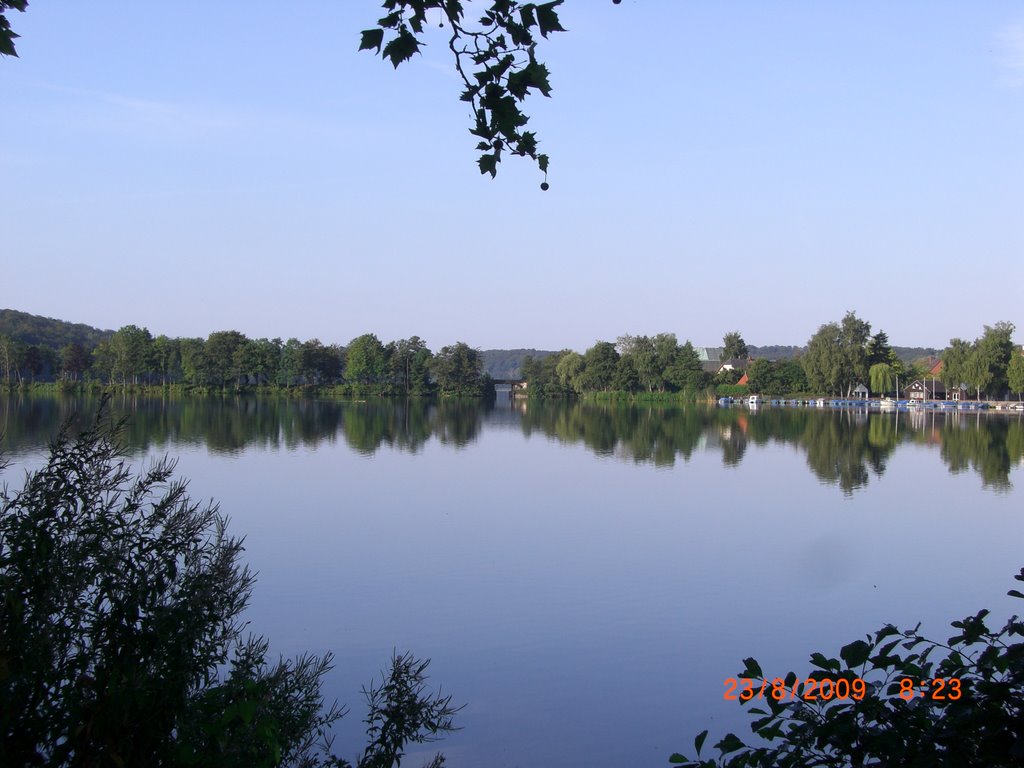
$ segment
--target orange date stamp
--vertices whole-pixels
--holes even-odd
[[[779,702],[800,699],[804,701],[819,702],[850,700],[860,701],[866,697],[870,688],[869,684],[861,678],[820,678],[794,679],[791,684],[782,678],[767,679],[737,678],[731,677],[724,680],[725,691],[723,696],[725,700],[746,702],[755,698],[762,699],[769,697]],[[917,681],[912,678],[901,678],[898,682],[891,684],[889,689],[906,702],[918,698],[925,698],[935,701],[957,701],[963,694],[961,678],[937,678]]]

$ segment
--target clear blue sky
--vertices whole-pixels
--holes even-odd
[[[530,98],[526,108],[551,160],[550,192],[539,191],[540,175],[525,161],[504,162],[495,181],[478,174],[465,104],[442,37],[399,71],[357,48],[359,32],[383,14],[373,0],[221,3],[36,2],[23,14],[11,12],[21,58],[0,60],[0,110],[5,139],[0,148],[0,305],[113,329],[132,322],[176,337],[232,328],[253,336],[291,336],[343,343],[368,330],[387,340],[418,334],[434,349],[460,339],[480,347],[586,348],[597,339],[664,331],[710,346],[737,328],[750,344],[803,344],[819,325],[854,309],[897,344],[944,346],[952,335],[972,338],[997,320],[1013,321],[1024,338],[1024,3],[1009,2],[729,2],[657,0],[568,0],[560,14],[569,32],[551,37],[538,53],[552,71],[553,98]]]

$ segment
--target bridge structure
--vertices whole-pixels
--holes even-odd
[[[508,393],[510,397],[520,393],[525,394],[528,382],[524,379],[494,379],[493,381],[495,392],[503,392]]]

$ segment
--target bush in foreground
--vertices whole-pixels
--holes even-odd
[[[255,578],[241,562],[242,541],[227,534],[227,521],[213,504],[202,506],[189,500],[185,482],[172,479],[174,464],[166,459],[135,477],[115,439],[120,426],[108,422],[103,405],[94,424],[72,441],[65,427],[52,445],[46,466],[28,476],[21,492],[0,491],[0,765],[81,766],[351,766],[331,753],[330,727],[345,713],[335,704],[325,707],[320,684],[331,667],[331,654],[268,662],[268,643],[260,637],[242,637],[247,624],[241,621]],[[451,696],[431,695],[425,687],[427,661],[396,654],[381,680],[366,689],[368,745],[354,764],[360,768],[388,768],[399,763],[408,742],[431,741],[454,728]]]
[[[791,768],[869,766],[897,766],[940,768],[1024,766],[1024,644],[1019,639],[1024,633],[1024,622],[1013,616],[996,632],[986,625],[987,610],[974,615],[951,624],[957,632],[944,643],[920,635],[919,626],[903,632],[890,625],[842,648],[837,660],[815,652],[809,659],[816,670],[802,680],[795,675],[767,680],[755,659],[746,659],[737,679],[736,694],[741,703],[752,703],[751,714],[758,717],[750,727],[761,743],[749,746],[732,733],[717,743],[718,759],[699,759],[707,730],[695,738],[696,760],[674,753],[669,762],[697,768]],[[1024,598],[1019,590],[1010,590],[1011,597]],[[1024,569],[1014,578],[1024,582]]]

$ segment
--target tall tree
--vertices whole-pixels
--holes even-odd
[[[180,340],[179,346],[181,358],[183,379],[191,386],[207,386],[210,382],[210,367],[206,351],[206,341],[201,338],[185,338]]]
[[[1010,391],[1018,393],[1018,400],[1022,399],[1021,395],[1024,390],[1024,352],[1017,350],[1012,356],[1008,369],[1008,384]]]
[[[300,373],[300,362],[301,344],[297,338],[289,338],[281,347],[277,372],[277,384],[288,387],[294,385]]]
[[[22,357],[21,364],[29,374],[34,384],[36,377],[40,375],[44,369],[44,357],[41,348],[37,345],[33,344],[27,346]]]
[[[777,394],[775,390],[774,374],[773,367],[770,361],[764,358],[757,358],[747,367],[746,374],[748,378],[747,385],[750,392],[761,394]]]
[[[640,388],[640,380],[635,365],[634,358],[630,355],[622,354],[616,364],[615,373],[612,382],[612,387],[615,391],[628,392],[637,392]]]
[[[432,370],[442,394],[448,394],[462,396],[477,396],[483,394],[483,359],[481,351],[463,342],[458,342],[454,345],[443,347],[434,357],[431,364]]]
[[[374,334],[368,333],[353,339],[348,346],[346,352],[346,366],[345,377],[348,381],[360,385],[381,384],[386,375],[387,364],[384,346]]]
[[[893,389],[895,377],[891,366],[888,363],[880,362],[872,365],[869,370],[870,387],[872,392],[882,395],[887,393]]]
[[[746,360],[749,356],[749,350],[747,345],[739,331],[732,331],[726,333],[723,337],[723,345],[722,360],[741,359]]]
[[[392,379],[398,392],[407,396],[425,394],[429,388],[429,375],[426,362],[430,358],[430,353],[424,341],[417,336],[392,342],[388,345],[392,351],[389,359]]]
[[[236,330],[212,332],[207,338],[205,348],[211,378],[214,385],[225,386],[230,383],[239,383],[240,372],[235,364],[235,353],[238,348],[244,345],[247,339],[244,335]]]
[[[1013,323],[1002,321],[992,326],[984,326],[984,332],[981,338],[975,342],[978,350],[989,371],[989,382],[986,386],[995,397],[1002,397],[1007,390],[1007,370],[1013,354],[1014,346],[1012,339],[1015,328]]]
[[[871,337],[867,345],[866,354],[866,364],[869,369],[876,364],[886,364],[892,367],[897,360],[895,353],[889,343],[887,334],[884,331],[880,330]]]
[[[706,385],[706,376],[701,365],[700,358],[691,342],[687,340],[677,351],[673,361],[667,370],[665,377],[669,384],[676,389],[681,390],[688,388],[699,389]]]
[[[606,391],[612,388],[619,359],[619,355],[613,343],[605,341],[599,341],[586,351],[584,356],[585,368],[584,378],[585,388],[594,391]]]
[[[810,386],[816,390],[849,395],[855,385],[867,380],[867,346],[870,335],[870,324],[858,318],[853,311],[846,313],[841,323],[829,323],[821,326],[808,343],[807,351],[801,360]]]
[[[989,359],[981,348],[976,343],[964,365],[965,383],[976,391],[977,400],[981,400],[981,394],[991,383],[993,378]]]
[[[244,343],[238,346],[233,353],[233,360],[234,368],[238,372],[240,383],[248,384],[250,380],[257,384],[261,382],[260,370],[261,364],[259,342],[253,339],[247,339]]]
[[[341,370],[341,360],[335,348],[325,346],[316,338],[303,343],[299,355],[299,366],[305,381],[310,384],[319,384],[328,383],[339,377]]]
[[[67,379],[74,381],[78,381],[89,365],[89,357],[82,345],[76,342],[63,346],[60,352],[62,375]]]
[[[134,325],[126,325],[114,333],[110,340],[110,348],[113,358],[112,375],[120,377],[122,384],[127,384],[129,380],[134,383],[138,383],[139,377],[147,371],[151,353],[152,336],[148,330]]]
[[[556,373],[562,386],[576,393],[580,393],[585,389],[584,376],[586,368],[584,357],[573,350],[561,356],[556,366]]]
[[[174,380],[181,374],[181,359],[180,340],[170,338],[165,335],[160,335],[153,339],[151,347],[151,356],[153,368],[160,377],[162,385]]]
[[[941,374],[941,378],[948,389],[957,389],[962,385],[968,385],[967,362],[973,350],[973,344],[962,339],[952,338],[947,348],[942,352],[941,359],[943,364]]]
[[[659,363],[653,339],[646,336],[633,336],[628,334],[618,338],[616,346],[622,357],[629,357],[638,379],[640,387],[650,393],[664,386],[663,369],[659,368]]]
[[[867,380],[868,375],[867,356],[867,347],[870,337],[870,323],[858,318],[854,312],[846,312],[841,324],[840,339],[843,361],[840,384],[840,389],[845,388],[848,397],[854,386]]]
[[[4,334],[0,334],[0,368],[3,372],[4,381],[10,384],[12,371],[17,370],[17,362],[16,343],[11,337]]]
[[[821,326],[808,342],[807,349],[801,360],[810,388],[814,391],[835,393],[841,380],[841,371],[843,364],[840,341],[840,326],[833,322]]]

